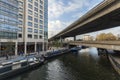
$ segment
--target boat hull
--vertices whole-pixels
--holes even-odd
[[[66,50],[68,51],[61,52],[57,54],[52,54],[54,55],[49,56],[45,57],[47,56],[44,56],[45,60],[46,60],[59,56],[67,53],[71,51],[70,50]]]
[[[36,67],[38,67],[42,65],[43,63],[42,61],[41,63],[37,63],[32,65],[27,65],[18,69],[12,70],[9,71],[4,73],[0,74],[0,80],[6,79],[6,78],[15,76],[16,75],[20,74],[26,71],[36,69]]]

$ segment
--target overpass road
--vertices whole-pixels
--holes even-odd
[[[66,28],[54,36],[49,39],[50,40],[59,39],[61,38],[74,37],[77,35],[79,35],[92,32],[106,29],[120,26],[120,0],[103,0],[103,2],[102,2],[89,11],[84,15],[76,21],[74,22]]]
[[[70,45],[81,45],[91,47],[103,48],[104,49],[116,50],[120,51],[120,41],[72,41],[68,42],[69,44]]]

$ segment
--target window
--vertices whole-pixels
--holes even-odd
[[[32,3],[33,0],[27,0]]]
[[[19,27],[19,32],[22,32],[22,27]]]
[[[20,8],[19,6],[19,11],[22,12],[23,12],[23,8]]]
[[[32,15],[32,11],[30,10],[28,10],[28,14]]]
[[[23,2],[20,2],[19,0],[19,6],[23,6]]]
[[[23,21],[19,20],[19,25],[22,25],[23,23]]]
[[[22,34],[18,34],[18,37],[21,38],[22,38]]]
[[[34,39],[38,39],[38,35],[34,35]]]
[[[32,32],[32,28],[28,28],[28,32]]]
[[[38,13],[34,13],[34,16],[37,17],[38,17]]]
[[[38,30],[36,29],[34,29],[34,33],[38,33]]]
[[[46,37],[48,34],[48,32],[45,31],[44,34]]]
[[[33,4],[37,7],[38,7],[38,3],[36,2]]]
[[[28,4],[28,6],[31,10],[33,8],[31,4]]]
[[[32,28],[32,22],[28,22],[28,26],[31,26]]]
[[[34,11],[38,12],[38,8],[34,7]]]
[[[43,2],[44,1],[40,0],[40,3],[43,4]]]
[[[40,15],[40,19],[43,19],[43,17],[44,16]]]
[[[42,39],[42,35],[40,35],[39,38]]]
[[[19,14],[19,18],[22,19],[23,19],[23,15],[21,14]]]
[[[40,25],[40,29],[43,29],[43,27],[44,26]]]
[[[28,34],[28,38],[32,38],[32,34]]]
[[[34,22],[37,22],[38,24],[38,19],[36,18],[34,18]]]
[[[43,9],[43,7],[44,6],[40,5],[40,9]]]
[[[43,14],[43,12],[44,11],[40,10],[40,13]]]
[[[38,33],[43,34],[43,31],[41,30],[38,31],[40,32]]]
[[[40,24],[43,24],[43,22],[44,21],[40,20]]]
[[[32,22],[32,17],[30,16],[28,16],[28,20],[31,20]]]
[[[38,28],[38,24],[34,24],[34,27],[37,28]]]

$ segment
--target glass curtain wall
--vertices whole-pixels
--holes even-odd
[[[48,38],[48,0],[44,0],[44,39],[47,40]]]
[[[0,39],[17,39],[18,24],[18,4],[17,6],[18,2],[17,0],[0,0]]]

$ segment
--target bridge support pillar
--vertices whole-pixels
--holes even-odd
[[[63,47],[64,38],[60,37],[59,42],[60,40],[61,45],[59,46]]]
[[[60,41],[62,44],[62,37],[60,37]]]
[[[74,41],[76,41],[76,36],[74,36]]]

